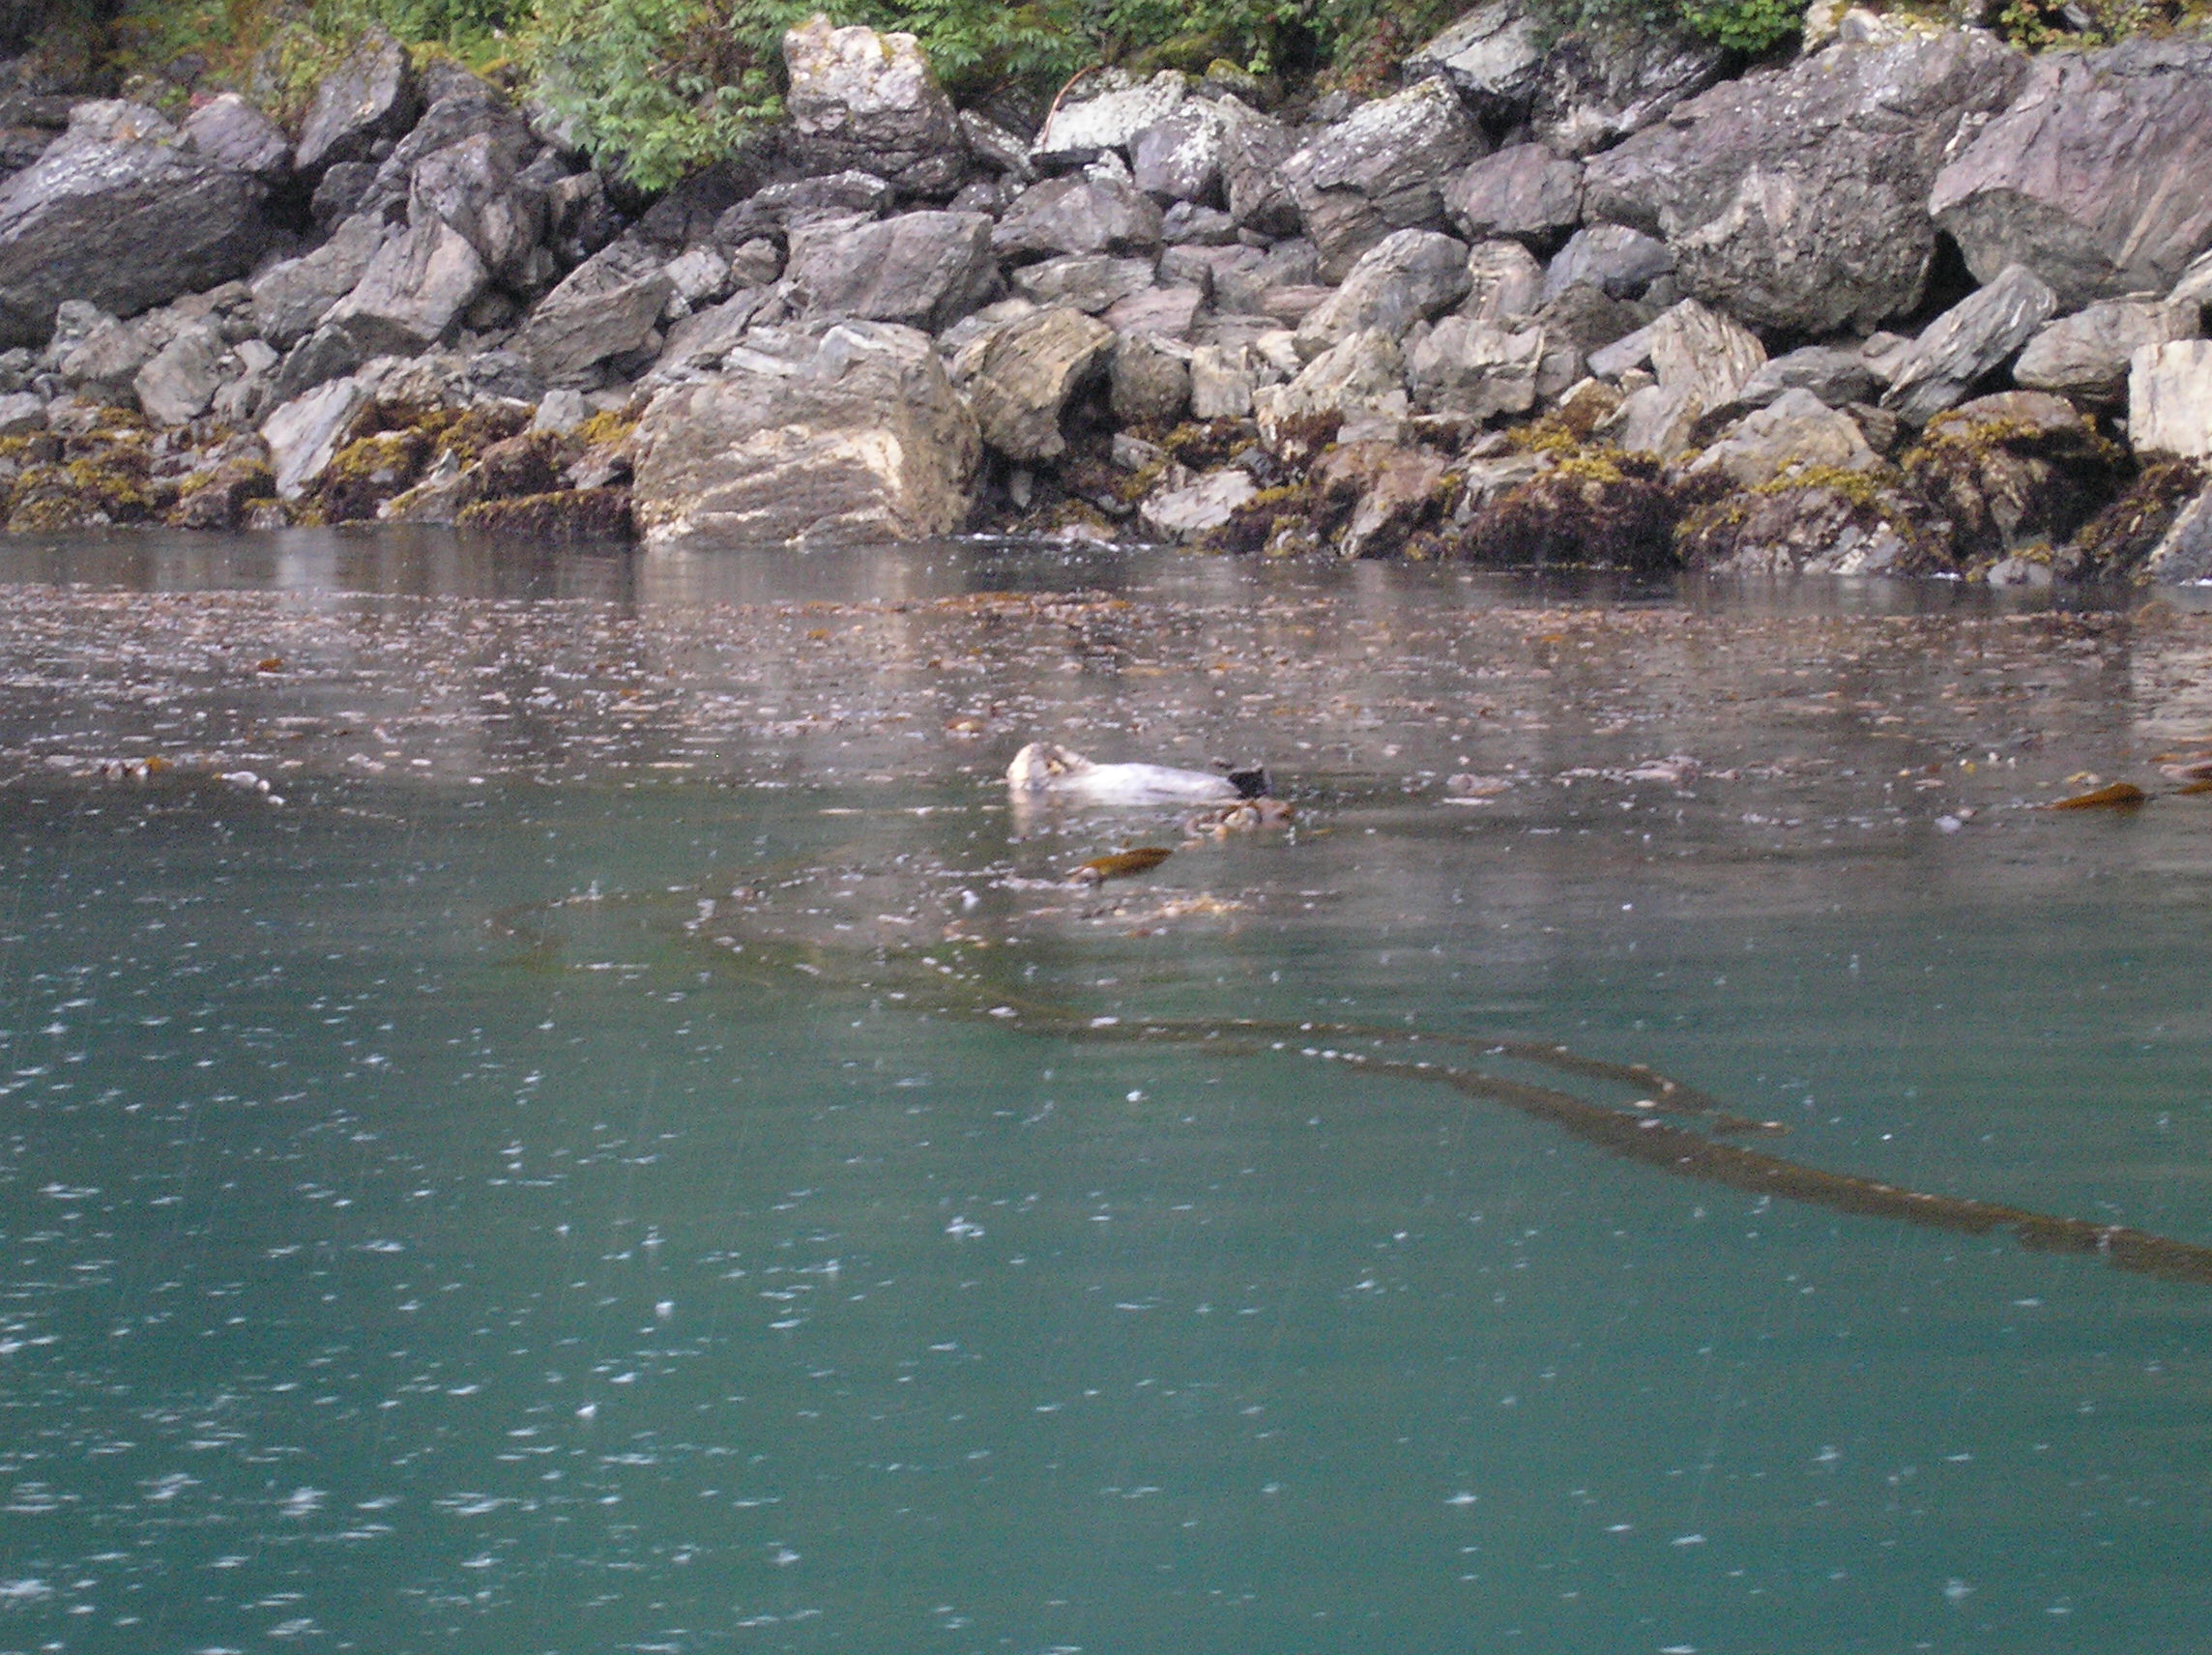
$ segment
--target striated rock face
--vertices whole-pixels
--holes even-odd
[[[943,199],[956,190],[967,170],[967,141],[950,102],[936,80],[915,36],[901,33],[881,34],[863,26],[836,28],[821,15],[787,32],[782,44],[789,80],[786,107],[795,142],[820,172],[851,168],[879,176],[910,194]]]
[[[2134,352],[2144,345],[2196,337],[2202,331],[2197,305],[2110,300],[2046,325],[2035,334],[2013,367],[2013,378],[2022,388],[2055,392],[2097,406],[2115,406],[2124,402],[2129,362]]]
[[[1554,44],[1538,71],[1531,107],[1531,130],[1539,141],[1561,156],[1580,157],[1604,149],[1665,119],[1675,106],[1719,81],[1728,62],[1728,53],[1716,46],[1666,31],[1593,28],[1571,31]]]
[[[2212,41],[2139,39],[2096,54],[2054,53],[2036,62],[2019,97],[1936,176],[1929,209],[1937,224],[1956,239],[1976,277],[1989,282],[2010,264],[2023,264],[2052,287],[2064,306],[2170,287],[2195,255],[2212,245],[2212,194],[2203,185],[2212,172]]]
[[[661,264],[649,250],[628,243],[616,243],[578,267],[538,306],[516,338],[514,349],[544,380],[557,384],[588,375],[597,363],[639,347],[652,331],[674,286]]]
[[[1359,256],[1397,229],[1440,227],[1443,221],[1441,191],[1450,175],[1487,149],[1487,143],[1445,80],[1432,78],[1394,96],[1365,105],[1284,160],[1281,174],[1322,256],[1324,276],[1340,281]]]
[[[124,317],[245,275],[268,244],[271,232],[262,212],[267,189],[259,179],[217,162],[183,142],[177,131],[151,109],[130,104],[80,105],[71,130],[27,169],[0,185],[0,346],[44,343],[61,302],[78,299]]]
[[[1450,237],[1427,230],[1403,230],[1390,235],[1362,256],[1333,294],[1303,319],[1296,331],[1296,348],[1308,361],[1353,332],[1374,327],[1400,337],[1415,323],[1433,316],[1463,299],[1470,291],[1469,246]]]
[[[919,212],[885,220],[823,219],[792,229],[786,274],[792,301],[804,318],[848,316],[908,324],[933,332],[942,331],[975,307],[997,277],[991,251],[992,220],[981,213]]]
[[[985,443],[1010,459],[1026,463],[1057,457],[1067,450],[1061,426],[1062,415],[1076,391],[1104,371],[1117,336],[1110,327],[1072,309],[1055,308],[1021,318],[999,331],[982,352],[979,367],[968,388]]]
[[[1917,426],[1963,400],[1979,381],[2004,363],[2052,313],[2056,302],[2051,289],[2023,266],[2014,265],[1932,323],[1900,360],[1882,405],[1895,409],[1907,421]]]
[[[853,322],[819,330],[764,331],[727,360],[720,379],[664,390],[648,408],[634,439],[635,510],[648,543],[661,548],[746,544],[872,542],[932,537],[957,531],[966,519],[981,445],[975,418],[946,378],[928,336],[894,324]]]
[[[1647,129],[1589,161],[1585,175],[1586,214],[1637,226],[1666,239],[1692,292],[1752,327],[1819,334],[1874,325],[1912,308],[1921,298],[1936,247],[1927,209],[1932,184],[1964,116],[1996,112],[2009,102],[2026,73],[2026,59],[1978,33],[1960,32],[1882,46],[1839,44],[1789,67],[1719,85],[1676,108],[1666,125]]]

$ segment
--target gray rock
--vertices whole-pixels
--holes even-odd
[[[1332,413],[1350,419],[1371,415],[1403,417],[1411,405],[1405,386],[1405,361],[1396,339],[1378,329],[1355,333],[1310,363],[1289,384],[1256,389],[1252,402],[1265,439],[1276,443],[1293,421]]]
[[[1495,241],[1473,246],[1469,256],[1470,288],[1461,312],[1475,319],[1504,321],[1532,316],[1543,303],[1543,269],[1526,247],[1516,242]]]
[[[94,309],[89,325],[71,331],[72,343],[57,330],[55,347],[47,352],[64,382],[80,389],[97,388],[113,397],[128,388],[146,362],[172,336],[165,328],[145,321],[124,322]]]
[[[1606,434],[1619,447],[1629,451],[1650,453],[1666,460],[1677,457],[1693,447],[1698,422],[1705,408],[1689,388],[1669,388],[1652,383],[1628,394]]]
[[[821,330],[766,330],[730,356],[719,378],[661,391],[650,405],[633,441],[635,510],[650,547],[894,541],[942,536],[961,529],[968,517],[980,447],[975,419],[949,383],[928,336],[894,324],[851,321]]]
[[[1169,543],[1187,543],[1227,523],[1237,508],[1253,498],[1260,490],[1249,473],[1239,468],[1229,468],[1192,479],[1186,471],[1180,479],[1172,479],[1146,498],[1139,509],[1139,522],[1150,538]]]
[[[413,169],[409,216],[419,225],[426,218],[438,218],[463,238],[495,278],[520,285],[529,268],[528,257],[548,231],[548,210],[544,192],[520,181],[511,141],[498,133],[480,132],[426,155]]]
[[[513,342],[514,351],[550,384],[571,383],[587,376],[601,363],[640,348],[652,333],[673,288],[660,262],[648,249],[634,243],[617,242],[577,268],[536,307]]]
[[[1965,398],[1977,383],[2003,365],[2052,314],[2057,302],[2052,289],[2023,266],[2014,265],[1927,326],[1905,356],[1881,403],[1916,426]]]
[[[1117,258],[1104,254],[1067,255],[1018,269],[1011,277],[1014,290],[1040,307],[1062,304],[1095,316],[1109,309],[1118,302],[1152,286],[1154,269],[1149,260]]]
[[[314,189],[310,202],[310,214],[315,223],[325,229],[359,215],[374,188],[379,168],[372,162],[339,162],[328,168]]]
[[[292,146],[279,127],[238,93],[223,93],[191,112],[183,128],[188,142],[217,163],[275,184],[291,174]]]
[[[1789,388],[1767,406],[1752,412],[1725,430],[1689,468],[1694,476],[1716,471],[1740,489],[1757,489],[1793,473],[1819,471],[1871,472],[1880,461],[1850,416],[1828,408],[1808,391]]]
[[[1221,135],[1219,164],[1229,213],[1236,225],[1270,236],[1295,236],[1300,228],[1299,208],[1282,172],[1282,164],[1297,148],[1295,135],[1278,121],[1263,116],[1231,125]]]
[[[2106,301],[2047,324],[2030,340],[2012,369],[2015,383],[2025,388],[2049,392],[2097,406],[2118,406],[2125,401],[2129,361],[2135,351],[2144,345],[2196,337],[2201,333],[2200,309],[2196,305],[2132,301]]]
[[[1071,309],[1050,309],[1017,320],[995,334],[983,351],[978,370],[967,388],[986,445],[1015,461],[1032,462],[1055,458],[1066,450],[1060,420],[1072,394],[1105,368],[1117,334],[1106,325]]]
[[[279,406],[304,396],[307,392],[337,379],[353,375],[368,360],[359,341],[341,328],[320,328],[291,349],[284,357],[271,378],[267,399],[272,406]]]
[[[1831,409],[1873,400],[1885,381],[1878,381],[1858,352],[1828,347],[1807,346],[1769,361],[1747,380],[1735,395],[1738,402],[1761,408],[1774,402],[1787,391],[1801,389]]]
[[[818,220],[882,217],[895,197],[889,183],[869,173],[850,170],[769,186],[721,215],[713,229],[715,246],[733,249],[758,237],[783,238],[791,229]]]
[[[1632,300],[1643,295],[1652,282],[1675,270],[1675,253],[1667,246],[1620,223],[1600,223],[1576,232],[1546,268],[1543,296],[1550,301],[1576,284],[1593,287],[1615,299]]]
[[[175,130],[152,111],[135,110],[125,123],[90,123],[56,141],[36,164],[0,185],[0,345],[38,345],[48,337],[61,302],[80,299],[118,315],[133,314],[186,293],[202,291],[246,274],[269,243],[271,232],[261,211],[267,189],[259,180],[211,160],[179,141]]]
[[[1429,230],[1411,229],[1394,232],[1363,254],[1332,295],[1305,317],[1296,330],[1296,348],[1309,361],[1352,333],[1375,327],[1401,336],[1415,323],[1434,316],[1457,304],[1469,292],[1468,246],[1453,238]]]
[[[224,383],[238,367],[218,327],[203,323],[186,328],[138,371],[132,384],[142,412],[159,425],[184,424],[207,411]]]
[[[322,475],[373,397],[362,383],[347,377],[323,386],[280,406],[262,422],[261,436],[268,449],[279,497],[297,499]]]
[[[367,31],[350,57],[319,85],[303,125],[295,161],[301,171],[313,174],[335,163],[366,161],[378,140],[396,140],[408,131],[420,109],[415,79],[405,47],[380,29]]]
[[[1659,387],[1690,393],[1703,413],[1728,405],[1768,359],[1759,340],[1740,325],[1688,298],[1655,318],[1647,327],[1648,352]]]
[[[1061,103],[1052,113],[1031,150],[1033,161],[1048,166],[1085,165],[1106,150],[1128,152],[1141,132],[1173,114],[1184,104],[1188,84],[1181,73],[1166,70],[1147,81],[1135,82],[1120,71],[1109,70],[1091,77],[1088,85],[1102,88],[1092,95]]]
[[[1592,27],[1571,31],[1550,45],[1539,72],[1530,113],[1531,131],[1540,142],[1559,155],[1580,157],[1607,148],[1631,134],[1663,121],[1678,104],[1717,83],[1729,66],[1729,53],[1714,44],[1667,29]]]
[[[275,264],[254,278],[251,287],[255,332],[280,350],[287,349],[314,329],[334,305],[360,284],[377,251],[398,233],[372,219],[358,218],[347,219],[330,239],[310,253]]]
[[[1234,244],[1237,240],[1236,221],[1228,213],[1185,200],[1177,202],[1167,209],[1163,217],[1163,238],[1171,247],[1179,245],[1220,247]]]
[[[656,384],[693,379],[716,370],[733,350],[739,348],[770,297],[764,287],[749,287],[737,292],[718,305],[698,310],[675,323],[667,333],[663,350],[648,379]]]
[[[1266,119],[1234,98],[1217,99],[1193,99],[1135,134],[1129,147],[1134,185],[1156,198],[1173,202],[1222,205],[1227,200],[1223,161],[1231,130]]]
[[[1459,232],[1473,242],[1501,237],[1521,241],[1539,250],[1549,250],[1580,223],[1582,208],[1582,167],[1578,161],[1561,160],[1541,145],[1519,143],[1476,161],[1452,180],[1443,190],[1444,211]]]
[[[29,434],[45,428],[47,422],[46,402],[30,391],[0,394],[0,439]]]
[[[1444,223],[1441,191],[1450,177],[1488,147],[1479,129],[1470,120],[1446,80],[1430,78],[1393,96],[1361,106],[1340,125],[1327,130],[1282,161],[1282,176],[1321,254],[1324,278],[1340,281],[1361,254],[1397,229],[1441,227]]]
[[[968,168],[967,139],[950,102],[933,75],[916,39],[904,33],[880,34],[861,25],[836,29],[820,14],[784,34],[783,50],[789,84],[784,103],[794,143],[819,172],[851,169],[873,173],[912,195],[944,199],[958,188]]]
[[[1262,379],[1248,347],[1240,346],[1199,346],[1193,350],[1190,361],[1190,412],[1193,420],[1242,419],[1252,413],[1253,395]]]
[[[997,276],[991,247],[992,221],[984,215],[919,211],[881,221],[822,219],[797,227],[790,234],[790,258],[785,273],[792,302],[804,318],[850,316],[910,325],[930,332],[942,331],[982,303]]]
[[[382,354],[412,356],[442,340],[490,281],[490,272],[466,237],[434,216],[382,246],[371,259],[360,284],[326,313],[322,326],[347,334],[366,356]]]
[[[1130,338],[1180,341],[1190,338],[1206,296],[1197,286],[1170,285],[1151,287],[1121,299],[1105,311],[1101,319],[1118,334]]]
[[[1689,538],[1683,548],[1689,567],[1708,574],[1755,577],[1810,575],[1870,577],[1905,572],[1912,563],[1912,546],[1902,528],[1906,512],[1894,497],[1876,492],[1873,505],[1832,486],[1810,486],[1750,496],[1743,514]]]
[[[1191,369],[1183,359],[1147,336],[1123,337],[1116,347],[1110,368],[1110,404],[1117,421],[1121,424],[1171,425],[1179,420],[1190,404]]]
[[[1035,181],[1035,171],[1029,158],[1029,145],[1007,130],[975,111],[962,110],[957,117],[973,157],[1020,187]]]
[[[2162,585],[2195,584],[2212,579],[2212,488],[2208,488],[2183,508],[2147,558],[2142,577],[2150,583]]]
[[[1162,245],[1161,210],[1129,183],[1086,172],[1048,180],[1022,192],[994,231],[993,247],[1001,257],[1018,260],[1066,253],[1129,253],[1154,250]]]
[[[2212,340],[2191,339],[2140,346],[2131,355],[2128,385],[2128,432],[2130,446],[2139,456],[2153,452],[2190,458],[2212,457]]]
[[[1963,118],[2002,108],[2025,73],[2025,59],[1977,32],[1958,32],[1888,46],[1832,45],[1810,59],[1716,86],[1586,164],[1585,213],[1637,226],[1668,241],[1689,291],[1750,327],[1824,334],[1851,326],[1864,329],[1914,307],[1922,295],[1936,244],[1926,209],[1933,179]]]
[[[2144,38],[2095,54],[2054,53],[2038,60],[2012,106],[1981,131],[1936,179],[1929,209],[1936,224],[1955,238],[1976,276],[1989,282],[2007,265],[2023,264],[2054,289],[2063,307],[2169,287],[2196,254],[2212,245],[2212,198],[2202,182],[2212,170],[2212,42]]]
[[[1410,76],[1441,75],[1489,122],[1507,126],[1527,113],[1540,79],[1545,54],[1544,31],[1538,19],[1518,0],[1498,0],[1470,12],[1410,56],[1405,67]]]
[[[1514,329],[1494,322],[1454,315],[1441,321],[1413,345],[1407,359],[1408,381],[1415,398],[1427,410],[1485,420],[1501,415],[1525,414],[1535,406],[1538,378],[1547,343],[1541,327]]]

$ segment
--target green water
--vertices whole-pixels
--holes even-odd
[[[862,560],[489,565],[463,546],[309,540],[114,543],[14,554],[0,719],[0,1650],[1586,1651],[2179,1651],[2212,1647],[2211,1288],[1674,1178],[1445,1087],[1362,1073],[1323,1036],[1253,1052],[1085,1039],[1089,1020],[1285,1018],[1538,1038],[1661,1069],[1790,1131],[1761,1149],[1865,1177],[2212,1243],[2205,932],[2212,798],[2163,797],[2132,815],[2033,811],[2083,771],[2158,780],[2147,760],[2197,735],[2212,626],[2193,619],[1990,613],[1943,593],[1562,594],[1411,571],[1291,571],[949,550]],[[1013,819],[993,777],[1033,731],[1112,757],[1263,758],[1301,813],[1293,830],[1191,847],[1144,879],[1077,894],[1047,882],[1117,844],[1177,842],[1172,817]],[[1073,1024],[963,1014],[995,995],[1069,1008]],[[1069,612],[961,596],[1020,586],[1082,598]],[[1487,804],[1453,803],[1455,772],[1507,779]],[[151,752],[175,765],[139,780],[99,763]]]

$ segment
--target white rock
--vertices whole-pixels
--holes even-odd
[[[328,467],[357,417],[371,400],[371,393],[359,380],[350,377],[330,382],[277,408],[261,425],[261,435],[269,450],[278,494],[285,499],[298,498]]]
[[[2190,339],[2141,346],[2130,357],[2128,395],[2130,444],[2137,453],[2159,452],[2195,458],[2212,455],[2212,340]]]
[[[1227,522],[1236,508],[1258,494],[1258,485],[1246,471],[1233,468],[1211,473],[1182,486],[1157,490],[1143,503],[1138,516],[1142,525],[1156,539],[1185,543]]]

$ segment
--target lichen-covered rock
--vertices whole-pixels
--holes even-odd
[[[1191,100],[1134,134],[1129,147],[1133,182],[1137,188],[1157,198],[1181,203],[1227,203],[1224,170],[1226,149],[1232,129],[1265,119],[1234,98]]]
[[[1282,163],[1298,148],[1291,129],[1264,115],[1237,121],[1224,130],[1219,140],[1219,164],[1228,212],[1237,226],[1272,236],[1295,236],[1300,228],[1299,209],[1282,171]]]
[[[1690,469],[1693,475],[1710,473],[1725,477],[1738,489],[1757,489],[1788,477],[1822,473],[1872,473],[1881,464],[1855,421],[1848,414],[1825,407],[1809,392],[1793,388],[1731,425],[1703,450]]]
[[[1185,103],[1188,83],[1180,73],[1164,71],[1146,81],[1134,81],[1120,71],[1107,70],[1085,82],[1085,95],[1064,100],[1054,109],[1031,149],[1031,160],[1048,167],[1084,165],[1108,149],[1129,153],[1140,133],[1179,111]]]
[[[2129,363],[2135,351],[2146,345],[2197,337],[2201,333],[2200,310],[2194,304],[2117,300],[2102,302],[2044,325],[2032,337],[2013,367],[2013,379],[2023,388],[2049,392],[2097,406],[2114,407],[2125,401]]]
[[[531,274],[531,255],[544,238],[548,225],[546,195],[521,176],[527,133],[511,123],[501,130],[478,132],[426,155],[412,170],[410,216],[419,224],[426,218],[436,217],[467,242],[491,275],[515,286],[527,283]]]
[[[758,237],[782,238],[795,229],[824,219],[868,219],[880,218],[889,209],[896,193],[888,182],[869,173],[851,170],[770,185],[724,212],[716,220],[713,236],[715,247],[731,250]]]
[[[1021,193],[993,231],[993,249],[1002,257],[1014,260],[1040,258],[1057,254],[1133,253],[1156,250],[1162,244],[1162,218],[1159,207],[1125,180],[1102,173],[1084,172],[1045,181]]]
[[[967,387],[985,444],[1011,460],[1026,463],[1054,458],[1067,450],[1061,417],[1077,391],[1102,374],[1117,341],[1113,329],[1073,309],[1042,310],[1000,329],[985,346],[977,371]]]
[[[789,83],[785,105],[795,143],[821,173],[851,169],[876,174],[910,194],[943,199],[956,190],[968,168],[966,139],[948,98],[938,84],[915,36],[902,33],[881,34],[865,26],[836,27],[819,14],[784,35],[783,49]]]
[[[790,254],[785,274],[791,302],[805,319],[845,316],[900,323],[939,333],[975,308],[988,293],[998,275],[991,247],[992,220],[980,213],[917,212],[883,220],[827,219],[802,223],[790,230]]]
[[[1901,464],[1909,482],[1952,523],[1954,550],[1965,560],[1994,558],[2029,544],[2063,544],[2117,494],[2124,458],[2120,452],[2064,399],[2042,392],[2018,391],[1979,398],[1931,420],[1920,443],[1904,455]]]
[[[2010,264],[2024,265],[2050,285],[2069,309],[2096,300],[2168,289],[2192,258],[2212,244],[2212,196],[2202,186],[2212,167],[2212,42],[2140,37],[2100,53],[2052,53],[2038,61],[2011,106],[1985,127],[1936,179],[1929,209],[1936,224],[1956,239],[1972,272],[1986,282]]]
[[[1458,556],[1480,565],[1516,567],[1560,566],[1648,570],[1675,566],[1674,530],[1684,511],[1658,462],[1647,456],[1596,449],[1570,454],[1526,482],[1507,488],[1472,518],[1457,546]]]
[[[364,162],[378,140],[396,140],[410,129],[420,109],[414,73],[405,47],[382,30],[367,31],[351,56],[319,84],[302,128],[295,160],[301,171],[314,174],[335,163]]]
[[[1406,71],[1412,76],[1441,76],[1466,99],[1483,119],[1497,125],[1509,125],[1526,115],[1540,79],[1548,43],[1541,20],[1519,0],[1495,0],[1469,13],[1408,57]]]
[[[2014,265],[1929,324],[1897,363],[1894,378],[1881,402],[1917,426],[1969,395],[1975,386],[2005,363],[2053,312],[2057,300],[2052,289],[2024,266]]]
[[[262,214],[267,189],[262,180],[211,160],[183,142],[178,131],[155,112],[135,105],[83,104],[73,115],[73,128],[26,170],[0,184],[0,346],[44,344],[63,301],[83,301],[125,317],[243,276],[267,247],[273,230]]]
[[[1820,335],[1854,326],[1862,331],[1918,305],[1936,250],[1935,230],[1926,212],[1932,183],[1964,116],[1995,112],[2008,103],[2025,73],[2025,58],[1978,32],[1962,31],[1883,46],[1838,44],[1792,65],[1722,83],[1674,109],[1666,124],[1647,128],[1586,163],[1585,212],[1644,229],[1668,241],[1691,292],[1748,326]]]
[[[628,541],[635,537],[632,491],[618,486],[582,489],[552,490],[531,495],[475,502],[461,508],[457,526],[471,532],[542,545]]]
[[[1742,577],[1905,575],[1945,566],[1928,528],[1915,517],[1913,505],[1894,489],[1856,475],[1788,480],[1763,490],[1735,496],[1692,512],[1679,527],[1676,548],[1685,566],[1703,573]]]
[[[967,521],[981,444],[975,415],[949,383],[929,336],[894,324],[848,321],[826,329],[758,330],[713,381],[673,387],[655,395],[633,438],[635,512],[650,545],[876,542],[928,537],[957,531]]]
[[[1443,208],[1455,228],[1472,242],[1501,237],[1518,241],[1539,250],[1550,250],[1580,224],[1582,216],[1582,167],[1579,161],[1561,159],[1540,144],[1516,144],[1477,160],[1450,180],[1443,192]]]
[[[1361,254],[1398,229],[1441,227],[1443,223],[1442,189],[1456,172],[1488,147],[1445,80],[1432,79],[1355,109],[1343,123],[1328,129],[1282,161],[1282,176],[1321,254],[1324,278],[1340,282]]]
[[[1394,232],[1360,256],[1335,292],[1306,316],[1295,331],[1296,349],[1308,361],[1353,332],[1374,327],[1400,337],[1414,324],[1456,305],[1469,292],[1468,245],[1435,231],[1413,229]]]

